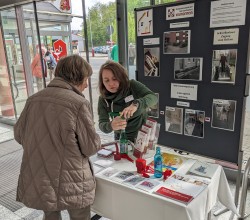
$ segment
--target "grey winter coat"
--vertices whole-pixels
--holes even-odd
[[[23,203],[28,207],[47,211],[51,211],[67,209],[77,209],[85,207],[93,203],[95,194],[95,181],[92,166],[88,158],[99,150],[101,144],[100,139],[95,130],[90,108],[90,104],[79,91],[61,78],[57,77],[45,89],[28,98],[24,109],[18,121],[14,127],[15,140],[23,146],[23,155],[17,191],[17,200]]]

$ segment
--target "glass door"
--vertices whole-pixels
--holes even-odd
[[[2,36],[2,32],[0,28],[0,58],[1,56],[0,63],[0,95],[1,93],[0,100],[0,117],[1,119],[5,118],[9,118],[14,119],[15,117],[15,112],[14,110],[12,90],[10,85],[9,74],[9,70],[7,65]]]
[[[1,59],[0,60],[1,75],[0,77],[1,97],[0,104],[1,110],[0,114],[2,120],[7,121],[16,121],[16,114],[20,107],[18,103],[18,99],[19,101],[22,93],[27,97],[26,90],[22,91],[23,92],[19,91],[21,86],[19,82],[24,76],[23,74],[22,61],[21,63],[22,58],[21,53],[17,28],[14,8],[2,11],[1,12],[1,18],[2,22],[0,43],[1,47],[0,48]],[[6,52],[4,49],[4,43],[5,44]]]

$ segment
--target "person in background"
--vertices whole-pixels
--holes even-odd
[[[147,108],[153,106],[157,103],[158,99],[154,92],[141,83],[137,81],[133,80],[129,80],[127,72],[123,66],[118,63],[112,61],[108,61],[102,65],[99,72],[99,87],[100,95],[98,103],[99,126],[100,130],[106,133],[115,132],[115,139],[118,140],[119,138],[119,133],[121,129],[125,129],[127,137],[130,141],[134,142],[138,132],[142,125],[146,122],[147,116]],[[110,112],[120,112],[120,116],[115,117],[111,122],[110,119]]]
[[[108,60],[112,60],[111,55],[112,50],[112,46],[110,46],[108,50]]]
[[[85,99],[82,93],[88,85],[88,79],[92,73],[92,68],[85,60],[78,55],[72,55],[60,59],[55,70],[55,77],[46,88],[30,97],[28,99],[19,119],[14,127],[14,136],[16,141],[23,146],[23,155],[17,190],[17,201],[21,202],[28,207],[44,211],[44,220],[57,220],[61,219],[61,210],[68,210],[71,220],[90,220],[90,205],[94,202],[96,184],[92,166],[89,157],[97,152],[101,147],[101,143],[100,138],[95,130],[89,101]]]
[[[47,76],[47,68],[46,63],[44,57],[44,56],[47,51],[45,47],[41,47],[42,55],[42,59],[43,63],[41,63],[41,61],[39,49],[38,49],[37,53],[34,58],[31,64],[31,67],[32,73],[36,80],[37,86],[37,90],[40,91],[43,89],[43,77],[42,64],[44,68],[44,72],[46,78]]]
[[[117,45],[114,45],[111,52],[111,59],[115,62],[119,62],[118,47]]]
[[[129,65],[134,65],[135,58],[136,56],[136,52],[135,48],[131,42],[129,45],[128,51],[129,57]]]
[[[226,70],[225,66],[226,68],[227,57],[223,54],[221,54],[220,60],[221,68],[221,72],[225,72]]]
[[[194,126],[192,133],[193,136],[202,137],[203,137],[204,130],[203,126],[204,128],[204,115],[201,113],[197,113],[197,114]]]
[[[46,53],[45,54],[45,58],[47,65],[47,67],[49,71],[50,82],[51,81],[53,77],[53,73],[55,68],[57,64],[57,63],[52,53],[53,52],[53,48],[50,47]]]

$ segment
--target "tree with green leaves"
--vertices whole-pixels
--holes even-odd
[[[117,29],[116,6],[116,2],[109,2],[108,4],[104,4],[99,2],[90,8],[87,15],[87,23],[89,38],[90,40],[90,32],[92,37],[93,46],[100,46],[107,45],[107,41],[111,40],[117,43]],[[128,13],[127,17],[128,25],[128,43],[135,43],[136,30],[135,29],[135,14],[134,9],[141,7],[149,6],[150,1],[140,0],[127,0],[127,9]],[[111,25],[114,31],[111,37],[108,32],[107,28]],[[158,0],[158,3],[163,3],[177,1],[175,0]],[[89,39],[89,45],[91,48],[91,42]]]
[[[114,31],[112,35],[112,40],[116,42],[117,36],[116,15],[115,10],[116,12],[115,6],[116,8],[115,2],[112,2],[108,4],[97,3],[92,7],[89,9],[87,17],[87,22],[88,32],[90,35],[90,27],[91,29],[93,45],[94,46],[101,46],[106,45],[108,40],[110,40],[110,36],[107,31],[107,27],[112,24]]]

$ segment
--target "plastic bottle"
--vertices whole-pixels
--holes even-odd
[[[127,154],[128,152],[128,142],[127,137],[125,131],[125,129],[123,129],[122,131],[121,129],[120,138],[120,153],[123,154]]]
[[[160,147],[156,147],[156,153],[154,157],[154,176],[157,178],[161,178],[162,176],[162,157]]]

